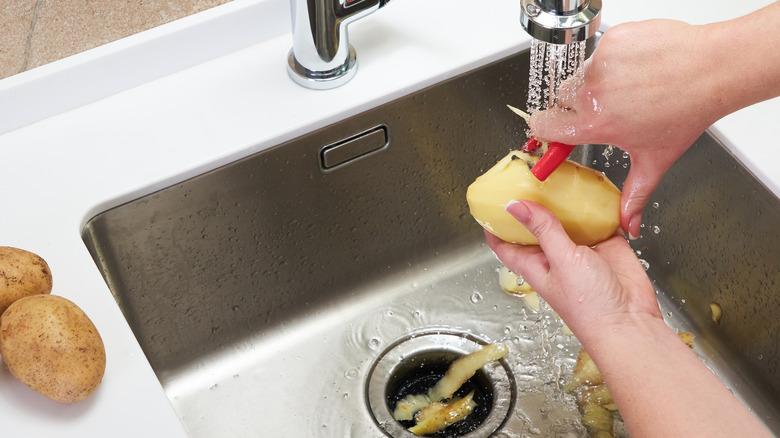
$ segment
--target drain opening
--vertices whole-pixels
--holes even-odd
[[[445,374],[451,364],[464,355],[446,351],[431,351],[414,355],[403,361],[394,371],[386,384],[386,399],[389,411],[394,413],[397,403],[408,395],[424,394],[438,382]],[[474,390],[473,399],[477,406],[464,420],[457,422],[443,430],[430,436],[434,438],[454,438],[463,436],[477,429],[489,415],[493,405],[493,397],[494,393],[492,383],[483,370],[478,370],[475,375],[460,387],[455,393],[454,397],[463,397]],[[415,421],[398,421],[402,426],[407,429],[415,425]]]
[[[376,423],[387,436],[394,438],[411,438],[417,436],[406,430],[415,423],[394,420],[392,413],[398,401],[410,394],[424,394],[445,374],[451,364],[460,357],[477,350],[489,343],[468,333],[437,330],[412,334],[395,342],[384,351],[370,369],[366,386],[366,399],[368,407]],[[474,389],[474,399],[477,405],[473,412],[465,419],[452,425],[437,433],[429,436],[435,438],[486,438],[502,427],[513,408],[516,395],[516,385],[509,367],[503,359],[482,368],[457,391],[455,396],[464,396]]]

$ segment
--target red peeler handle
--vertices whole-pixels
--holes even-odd
[[[540,181],[544,181],[556,170],[559,165],[565,161],[574,148],[576,146],[554,142],[549,145],[549,147],[547,151],[531,169],[531,173]]]

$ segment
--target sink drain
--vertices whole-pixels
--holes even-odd
[[[388,436],[395,438],[409,438],[417,436],[407,430],[414,422],[400,422],[394,419],[392,414],[396,403],[407,395],[424,393],[443,376],[451,363],[459,357],[477,350],[489,343],[469,333],[436,330],[408,335],[392,344],[379,356],[369,372],[366,387],[367,404],[376,423]],[[486,438],[502,426],[513,408],[516,394],[516,385],[509,367],[503,359],[480,369],[455,395],[462,396],[473,390],[477,407],[467,418],[432,436],[438,438],[464,437],[469,438]]]

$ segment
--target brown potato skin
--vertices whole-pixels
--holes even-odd
[[[84,399],[95,390],[101,381],[105,370],[106,356],[102,340],[95,326],[80,308],[65,298],[53,295],[32,295],[18,300],[9,306],[0,319],[0,354],[11,373],[28,386],[53,400],[68,403]]]
[[[37,294],[48,294],[52,291],[53,281],[48,264],[39,255],[17,248],[0,246],[0,315],[15,301],[21,298]]]

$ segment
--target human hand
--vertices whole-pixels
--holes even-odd
[[[512,271],[522,275],[562,318],[591,356],[609,389],[632,436],[771,436],[763,427],[664,322],[650,281],[624,237],[617,235],[592,247],[577,246],[570,240],[557,219],[544,206],[528,201],[510,202],[505,209],[538,238],[540,246],[522,246],[505,242],[485,231],[487,242],[501,261]]]
[[[642,210],[666,171],[709,126],[727,113],[724,106],[718,102],[717,75],[702,69],[709,67],[697,58],[703,53],[696,48],[703,27],[670,20],[652,20],[615,26],[606,31],[593,55],[586,63],[583,80],[579,86],[571,79],[562,85],[557,107],[531,115],[530,130],[540,139],[571,144],[609,144],[619,147],[630,154],[631,168],[623,189],[621,204],[621,226],[633,239],[639,236]]]
[[[509,203],[505,209],[538,238],[540,246],[524,246],[508,243],[485,231],[487,242],[502,263],[515,273],[520,274],[559,315],[585,346],[592,337],[598,338],[604,331],[640,317],[648,316],[662,320],[654,290],[644,270],[624,237],[617,235],[592,247],[578,246],[571,241],[558,220],[551,212],[539,204],[527,200]]]

